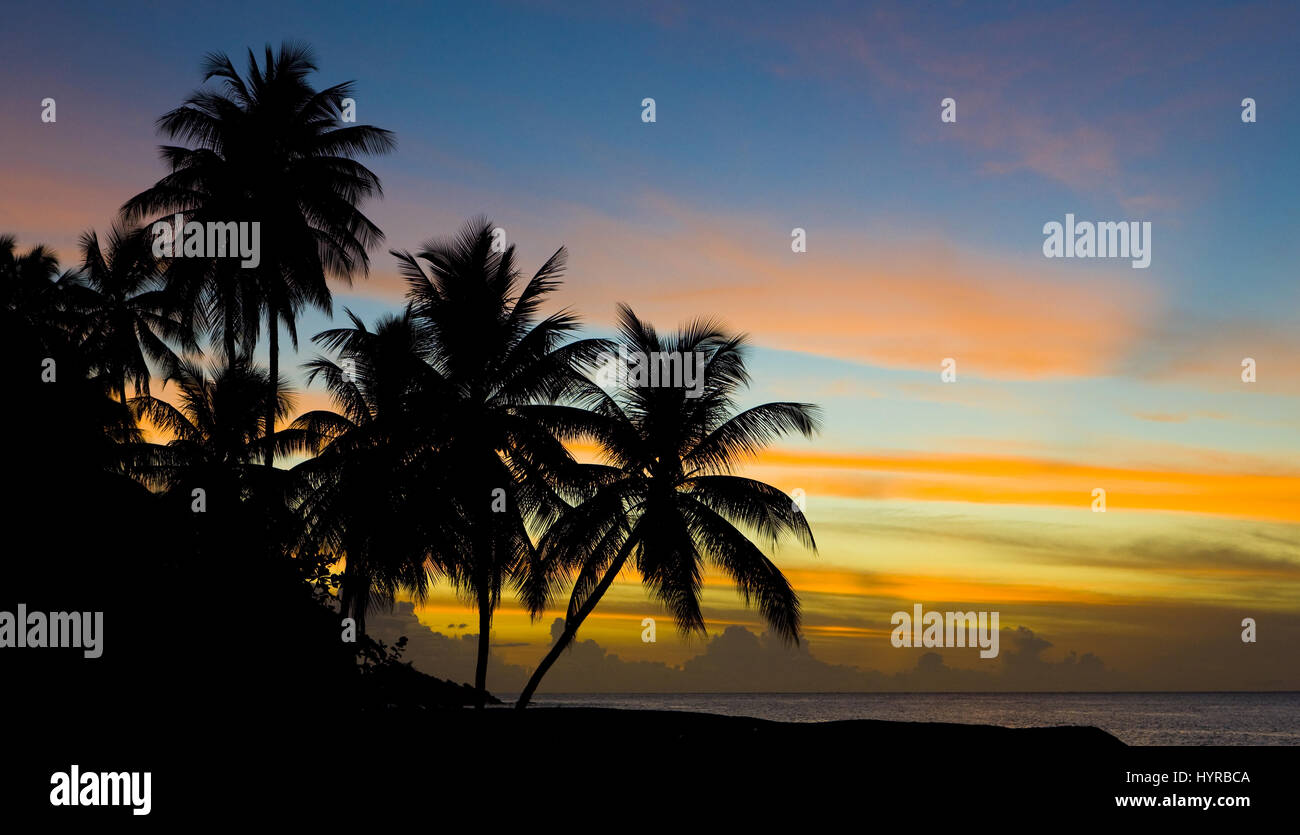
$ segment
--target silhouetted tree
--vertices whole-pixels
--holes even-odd
[[[149,486],[172,491],[202,487],[212,499],[233,506],[266,485],[267,475],[252,464],[270,442],[284,454],[304,450],[307,444],[300,433],[285,431],[267,438],[265,430],[266,411],[265,401],[272,389],[268,383],[268,372],[240,356],[230,362],[205,368],[190,360],[180,361],[173,369],[167,382],[176,383],[178,406],[147,393],[128,401],[136,416],[172,437],[164,444],[140,444],[135,453],[135,470]],[[271,419],[285,419],[291,414],[294,396],[282,378],[276,389]],[[270,496],[263,494],[257,497],[265,501]]]
[[[316,335],[314,341],[341,355],[339,363],[322,356],[308,362],[309,382],[322,378],[338,411],[318,410],[299,415],[289,429],[302,433],[317,454],[294,468],[304,489],[299,507],[304,522],[301,549],[325,551],[346,560],[339,591],[340,608],[363,630],[368,612],[378,606],[391,606],[399,589],[408,589],[417,601],[424,599],[433,578],[465,544],[448,485],[454,475],[443,471],[436,459],[438,446],[436,422],[440,419],[439,381],[420,355],[419,339],[408,307],[401,315],[383,317],[372,332],[350,311],[346,311],[354,327],[332,329]]]
[[[704,632],[700,601],[703,563],[710,563],[730,576],[748,605],[752,598],[769,627],[785,640],[798,642],[800,617],[798,597],[782,573],[747,534],[773,547],[787,535],[815,550],[814,538],[803,514],[788,494],[764,482],[731,474],[738,464],[787,432],[813,435],[818,425],[815,405],[787,402],[768,403],[736,412],[738,391],[749,382],[743,356],[744,336],[727,334],[712,322],[695,322],[670,339],[663,339],[628,307],[620,305],[620,333],[628,352],[646,363],[661,355],[704,355],[699,397],[689,396],[686,386],[618,385],[612,394],[589,382],[580,399],[598,417],[593,433],[608,463],[590,465],[596,489],[548,530],[539,547],[545,570],[530,575],[535,584],[527,593],[535,611],[554,593],[559,580],[576,572],[562,633],[533,674],[516,704],[525,707],[542,679],[626,564],[634,566],[651,593],[667,607],[682,632]]]
[[[506,585],[523,588],[540,563],[529,529],[544,530],[565,508],[566,476],[577,468],[562,441],[579,433],[589,414],[562,402],[581,381],[578,365],[592,361],[607,346],[602,340],[570,340],[580,323],[567,309],[541,317],[541,304],[559,285],[566,256],[562,247],[527,281],[521,282],[513,245],[497,250],[489,220],[472,220],[454,239],[428,242],[419,253],[395,252],[408,285],[408,298],[422,356],[429,368],[428,384],[437,396],[437,418],[424,424],[439,464],[424,471],[439,482],[431,489],[415,485],[416,492],[443,492],[453,509],[468,546],[444,567],[452,583],[479,611],[479,639],[475,686],[482,700],[486,695],[486,674],[492,617]]]
[[[41,244],[20,255],[16,250],[16,238],[10,234],[0,237],[0,309],[5,317],[6,334],[25,339],[28,347],[49,346],[63,347],[79,342],[89,328],[89,319],[70,302],[68,290],[79,282],[79,276],[76,270],[60,271],[56,254]]]
[[[221,92],[201,90],[158,120],[161,132],[192,147],[163,146],[161,154],[172,170],[152,187],[125,203],[122,212],[131,221],[184,212],[187,221],[259,222],[261,231],[260,265],[244,270],[232,259],[173,259],[168,272],[194,323],[220,334],[227,360],[235,358],[237,342],[249,354],[257,341],[260,317],[267,319],[269,358],[268,386],[278,384],[280,323],[297,347],[296,315],[306,305],[329,312],[332,302],[327,276],[349,282],[356,272],[368,273],[367,249],[383,240],[383,234],[358,208],[367,197],[383,193],[378,178],[354,157],[388,152],[395,146],[391,132],[366,125],[340,124],[344,100],[353,94],[351,81],[317,91],[306,78],[317,69],[309,47],[285,42],[276,54],[267,45],[263,67],[249,50],[247,76],[242,78],[226,55],[209,53],[204,62],[204,81],[221,80]],[[275,431],[272,410],[276,401],[273,390],[265,402],[264,428],[268,436]],[[265,463],[273,466],[275,444],[264,447]]]
[[[197,347],[187,337],[186,330],[170,314],[174,306],[170,295],[162,287],[158,260],[153,256],[151,242],[143,230],[114,225],[108,235],[106,252],[94,230],[83,233],[80,243],[82,263],[77,282],[69,288],[71,303],[89,317],[88,348],[98,367],[114,381],[120,402],[126,403],[126,385],[131,381],[136,394],[149,391],[150,359],[166,370],[174,367],[179,358],[167,342],[187,348]]]

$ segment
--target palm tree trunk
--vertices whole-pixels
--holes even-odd
[[[476,709],[484,709],[486,704],[486,679],[490,640],[491,612],[489,596],[484,585],[479,591],[479,631],[478,650],[475,679],[476,703]]]
[[[266,406],[266,420],[265,429],[266,447],[264,458],[266,466],[270,468],[274,466],[274,452],[271,439],[274,433],[274,425],[276,410],[278,374],[278,320],[274,305],[268,305],[268,327],[269,369],[270,381],[269,396]]]
[[[572,641],[578,629],[595,607],[621,570],[631,552],[636,537],[629,536],[619,553],[607,569],[600,582],[573,617],[567,620],[562,633],[551,649],[539,664],[518,699],[516,709],[525,708],[546,673]]]
[[[542,679],[564,650],[568,647],[576,633],[576,626],[571,627],[570,622],[566,621],[562,634],[539,664],[520,695],[516,704],[516,709],[522,709],[526,707]]]

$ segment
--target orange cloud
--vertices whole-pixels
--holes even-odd
[[[1279,521],[1300,521],[1300,472],[1282,472],[1187,470],[1092,465],[1047,459],[1004,456],[912,453],[906,454],[804,453],[771,451],[749,469],[778,484],[791,483],[791,471],[797,472],[798,486],[809,492],[843,497],[1071,507],[1090,510],[1095,487],[1106,490],[1107,511],[1140,510],[1175,511]]]
[[[1067,282],[1050,267],[957,250],[936,237],[843,240],[815,228],[808,230],[809,252],[797,255],[790,250],[790,230],[755,220],[722,221],[657,199],[651,201],[664,231],[636,232],[601,216],[574,221],[580,230],[573,248],[571,280],[587,316],[611,318],[616,302],[625,301],[664,328],[703,314],[720,314],[767,346],[889,367],[938,371],[945,356],[955,358],[959,372],[976,377],[1014,379],[1109,375],[1139,341],[1152,297],[1147,286],[1103,270],[1073,273]],[[1036,253],[1037,237],[1030,235],[1031,249]]]

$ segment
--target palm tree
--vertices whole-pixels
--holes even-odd
[[[3,234],[0,238],[0,342],[10,375],[6,377],[6,396],[23,408],[13,412],[10,436],[25,438],[10,454],[9,466],[16,476],[34,469],[51,475],[71,471],[83,473],[93,469],[121,473],[125,465],[121,445],[137,443],[141,435],[126,405],[111,399],[106,377],[95,375],[93,345],[88,342],[94,324],[78,302],[81,274],[76,270],[61,270],[54,253],[42,245],[17,253],[15,237]]]
[[[80,275],[74,270],[60,271],[56,254],[40,244],[21,254],[16,253],[16,238],[11,235],[1,235],[0,240],[0,311],[4,316],[5,333],[11,335],[21,331],[33,337],[31,344],[47,348],[52,344],[64,345],[70,337],[80,339],[88,326],[87,318],[69,302],[70,289],[78,283]]]
[[[522,286],[513,246],[497,251],[490,222],[482,218],[470,222],[454,239],[428,242],[418,254],[394,252],[408,285],[408,298],[422,357],[429,367],[425,382],[437,402],[436,416],[422,427],[439,466],[424,470],[436,484],[414,487],[416,494],[443,493],[457,520],[466,547],[444,566],[451,582],[480,613],[475,685],[480,709],[484,704],[492,617],[507,583],[523,590],[540,564],[529,529],[543,530],[567,507],[568,477],[578,469],[563,441],[580,434],[590,416],[583,410],[560,402],[581,383],[580,365],[591,362],[608,346],[603,340],[568,340],[578,327],[577,316],[564,309],[541,318],[540,306],[559,285],[566,254],[562,247]]]
[[[619,306],[621,339],[631,355],[647,361],[657,355],[702,357],[702,387],[696,392],[681,386],[621,386],[612,394],[589,383],[582,399],[599,418],[594,433],[607,463],[591,465],[595,489],[548,530],[540,546],[544,570],[532,575],[537,584],[528,592],[536,610],[545,603],[560,579],[576,571],[563,631],[522,691],[516,707],[525,708],[542,679],[626,564],[634,566],[650,592],[668,608],[681,632],[704,633],[701,605],[702,565],[706,561],[730,576],[748,605],[752,599],[769,627],[787,642],[799,640],[800,609],[797,596],[780,570],[744,532],[752,533],[773,548],[787,535],[815,551],[815,540],[803,514],[787,494],[766,483],[732,474],[738,463],[789,431],[811,436],[818,428],[817,408],[807,403],[773,402],[736,412],[736,394],[749,380],[743,357],[745,337],[729,335],[711,322],[696,322],[665,341],[626,306]]]
[[[129,229],[116,224],[109,232],[106,252],[92,229],[81,236],[82,266],[78,284],[71,289],[75,304],[89,315],[91,321],[90,352],[103,372],[113,380],[120,402],[126,404],[126,382],[131,382],[137,394],[149,391],[150,359],[169,369],[179,361],[167,340],[193,350],[195,346],[177,320],[167,314],[172,306],[170,295],[160,287],[161,275],[149,240],[142,229]]]
[[[190,360],[183,360],[172,366],[167,382],[177,383],[177,406],[147,393],[131,398],[130,405],[138,419],[145,420],[172,437],[165,445],[147,444],[136,449],[137,470],[150,487],[174,491],[202,485],[220,501],[234,505],[262,483],[252,463],[268,443],[275,443],[281,452],[290,453],[305,448],[300,433],[278,433],[267,439],[264,424],[266,416],[265,400],[271,390],[267,371],[238,356],[231,362],[205,368]],[[294,395],[282,379],[276,387],[276,400],[271,410],[273,420],[286,418],[292,411]]]
[[[283,324],[296,349],[296,315],[306,305],[329,312],[333,301],[326,278],[333,277],[349,283],[356,272],[369,273],[368,249],[382,241],[383,234],[358,208],[367,197],[383,194],[378,177],[354,158],[360,155],[386,153],[395,146],[391,132],[366,125],[339,125],[345,99],[354,94],[351,81],[316,91],[306,78],[317,69],[309,47],[285,42],[277,54],[267,45],[263,67],[249,50],[247,78],[241,77],[226,54],[209,53],[204,62],[204,81],[221,80],[221,92],[197,90],[183,105],[159,118],[158,127],[171,139],[189,143],[194,147],[164,146],[160,152],[172,170],[152,187],[125,203],[123,217],[136,220],[182,212],[187,220],[260,223],[260,265],[241,271],[232,259],[174,259],[169,273],[187,307],[192,323],[220,334],[227,360],[232,360],[238,347],[251,354],[263,315],[267,324],[270,386],[278,384],[279,328]],[[265,401],[263,424],[268,438],[275,430],[273,411],[277,402],[273,388]],[[274,444],[266,444],[265,464],[274,466]]]
[[[322,552],[346,559],[339,592],[340,608],[364,632],[367,612],[379,606],[391,606],[399,589],[409,589],[418,602],[427,595],[432,580],[464,545],[459,536],[446,475],[439,484],[434,429],[430,424],[440,413],[436,379],[420,355],[419,340],[409,307],[402,314],[381,319],[373,332],[351,311],[346,311],[354,327],[332,329],[316,335],[312,340],[342,355],[339,363],[322,356],[308,363],[308,383],[322,378],[339,412],[318,409],[299,416],[289,430],[302,433],[316,455],[293,468],[305,489],[298,509],[305,523],[299,549],[305,553]]]

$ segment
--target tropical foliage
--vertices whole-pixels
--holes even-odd
[[[535,618],[566,597],[565,627],[518,701],[523,707],[618,575],[631,568],[686,633],[703,633],[702,582],[711,567],[727,575],[778,636],[799,641],[799,597],[767,553],[784,539],[815,548],[808,522],[784,492],[735,472],[743,462],[783,435],[816,432],[816,408],[782,401],[743,408],[745,338],[711,321],[696,321],[668,338],[622,306],[617,340],[583,338],[574,312],[552,306],[566,267],[563,247],[530,274],[485,218],[473,219],[457,235],[391,254],[407,286],[404,307],[369,324],[347,310],[348,324],[314,335],[320,352],[303,367],[306,385],[323,385],[331,407],[296,413],[293,387],[279,369],[281,327],[297,346],[297,316],[308,307],[331,310],[330,280],[365,275],[382,233],[361,211],[364,201],[381,194],[379,179],[356,159],[394,148],[390,132],[340,121],[349,83],[315,89],[311,51],[291,43],[238,73],[225,55],[205,58],[204,82],[216,81],[158,120],[161,131],[179,144],[161,149],[170,172],[125,204],[104,240],[91,230],[82,236],[79,267],[63,271],[46,247],[20,252],[13,237],[0,237],[0,312],[14,395],[43,423],[14,469],[46,491],[83,481],[131,506],[103,534],[130,537],[146,524],[164,532],[174,547],[154,563],[141,562],[119,576],[166,576],[167,590],[128,582],[140,602],[161,594],[199,596],[252,619],[265,618],[295,642],[293,667],[277,652],[259,671],[320,669],[344,660],[365,681],[413,692],[433,692],[400,670],[399,654],[365,637],[366,616],[406,595],[419,601],[444,582],[479,612],[476,676],[468,703],[489,703],[487,670],[494,613],[512,593]],[[262,224],[260,264],[247,271],[220,257],[171,257],[154,249],[149,223],[176,213],[193,222],[257,221]],[[592,372],[615,354],[699,356],[701,387],[599,385]],[[361,638],[350,648],[338,640],[339,617],[351,618]],[[593,445],[601,460],[581,463],[572,452],[578,443]]]

